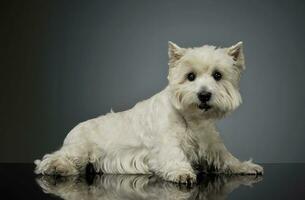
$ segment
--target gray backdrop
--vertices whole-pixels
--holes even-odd
[[[305,162],[305,138],[304,108],[305,96],[304,91],[305,77],[305,1],[274,1],[212,0],[192,1],[188,0],[162,1],[127,0],[121,1],[54,1],[1,1],[1,60],[1,91],[0,162],[30,162],[46,153],[59,148],[65,136],[71,128],[80,122],[107,112],[112,108],[117,112],[131,107],[138,101],[151,96],[167,85],[167,41],[171,40],[182,46],[197,46],[205,44],[224,46],[231,45],[240,40],[244,41],[247,69],[241,81],[241,87],[244,103],[235,113],[219,123],[221,133],[228,147],[238,158],[245,159],[252,157],[259,162]]]

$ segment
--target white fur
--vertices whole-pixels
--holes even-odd
[[[239,81],[241,73],[245,68],[243,51],[241,41],[229,48],[218,48],[206,45],[198,48],[181,48],[169,41],[169,85],[162,91],[148,99],[140,102],[129,110],[117,113],[111,112],[105,115],[81,123],[71,130],[65,139],[62,148],[53,153],[45,155],[42,160],[36,160],[36,173],[46,174],[73,175],[85,172],[85,167],[89,162],[93,164],[96,171],[114,174],[146,174],[153,173],[158,175],[166,180],[176,182],[196,182],[196,172],[202,170],[208,172],[212,167],[214,173],[258,174],[264,172],[262,167],[249,161],[241,162],[226,149],[215,127],[215,121],[236,109],[241,104],[241,97],[239,91]],[[200,102],[196,95],[203,89],[213,94],[209,103],[213,108],[205,111],[198,108]],[[215,81],[211,75],[215,69],[221,72],[223,78],[219,81]],[[194,72],[197,76],[193,82],[186,79],[188,72]]]

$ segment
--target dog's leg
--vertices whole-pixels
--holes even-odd
[[[262,175],[264,170],[263,171],[263,167],[259,165],[252,162],[252,159],[251,159],[247,161],[240,161],[229,152],[230,151],[224,150],[226,151],[221,152],[223,160],[224,165],[222,170],[226,171],[225,172],[237,174],[258,175],[256,174],[258,174]]]
[[[160,143],[159,147],[154,149],[152,152],[152,158],[149,162],[149,165],[152,171],[153,171],[164,179],[168,181],[179,183],[184,183],[193,184],[196,180],[196,175],[189,162],[179,145],[178,142],[171,138],[170,140],[166,140],[166,144]]]
[[[252,160],[241,162],[243,161],[240,161],[230,153],[222,142],[219,142],[209,146],[212,146],[206,152],[206,158],[209,164],[214,166],[218,172],[222,173],[237,174],[246,174],[250,175],[263,174],[263,167],[257,164],[252,163]]]
[[[70,145],[65,145],[59,150],[51,154],[46,154],[42,160],[36,160],[35,162],[36,166],[35,173],[39,174],[48,175],[58,175],[63,176],[76,175],[81,173],[85,173],[85,169],[88,162],[95,162],[91,152],[88,151],[88,144],[68,144]]]

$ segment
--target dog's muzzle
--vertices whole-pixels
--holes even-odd
[[[205,91],[201,91],[202,92],[198,93],[198,96],[197,94],[199,101],[200,99],[200,104],[198,106],[199,109],[207,111],[212,107],[207,103],[210,101],[212,94],[209,92]]]
[[[212,108],[211,107],[211,106],[206,103],[200,103],[198,106],[198,108],[202,110],[207,111]]]

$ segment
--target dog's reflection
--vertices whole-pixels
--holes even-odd
[[[182,185],[164,181],[152,175],[94,175],[96,176],[78,177],[73,176],[67,177],[62,177],[42,176],[37,178],[37,182],[45,193],[53,194],[66,200],[78,199],[85,200],[93,200],[97,199],[110,200],[119,200],[162,199],[184,200],[188,199],[217,200],[224,199],[235,189],[241,185],[245,185],[249,186],[262,180],[262,176],[226,176],[222,175],[214,176],[200,176],[198,184],[192,186]]]

